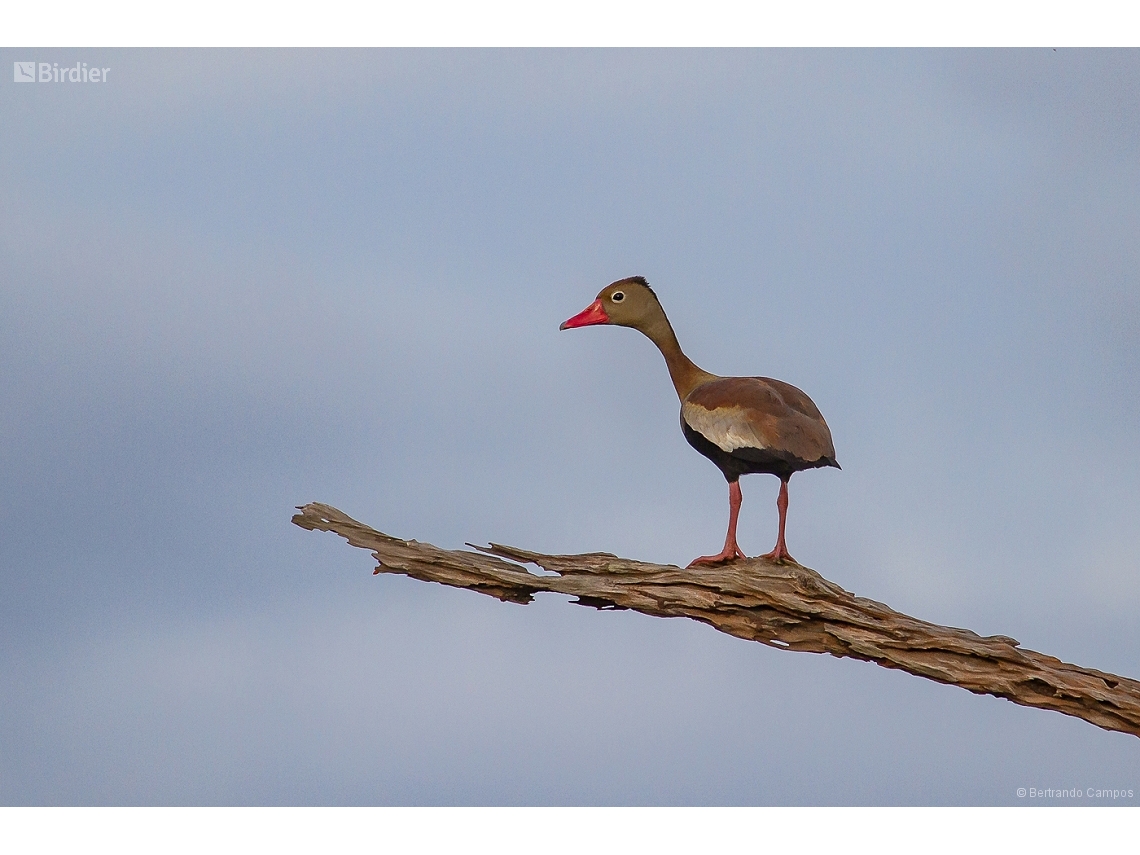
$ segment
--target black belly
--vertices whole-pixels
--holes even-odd
[[[682,417],[681,424],[685,438],[691,446],[714,463],[722,472],[729,483],[736,482],[742,474],[759,473],[773,474],[786,481],[797,471],[828,466],[839,467],[834,458],[821,458],[814,461],[807,461],[792,454],[779,450],[742,447],[730,452],[725,451],[688,425]]]

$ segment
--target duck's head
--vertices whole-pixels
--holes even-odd
[[[660,303],[644,277],[634,276],[613,282],[601,291],[594,302],[584,310],[561,324],[560,330],[599,324],[612,324],[630,327],[644,331],[655,321],[664,316]]]

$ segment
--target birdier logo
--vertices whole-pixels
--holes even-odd
[[[84,62],[77,62],[72,66],[60,67],[58,63],[15,61],[14,66],[14,82],[67,83],[106,83],[111,68],[91,66]]]

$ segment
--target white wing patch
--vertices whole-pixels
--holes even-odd
[[[730,453],[739,448],[745,447],[762,449],[770,447],[756,432],[748,422],[745,411],[739,407],[720,407],[714,413],[695,403],[685,402],[682,406],[681,415],[688,425],[724,451]]]

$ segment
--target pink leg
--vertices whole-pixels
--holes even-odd
[[[782,480],[777,505],[779,512],[779,519],[778,538],[775,548],[770,552],[760,557],[776,562],[788,562],[797,563],[788,551],[785,542],[785,528],[788,503],[788,484],[787,480]]]
[[[720,554],[711,556],[704,556],[694,559],[688,567],[692,567],[699,564],[715,564],[746,557],[737,544],[736,539],[736,532],[738,517],[742,499],[739,481],[729,483],[729,504],[730,508],[729,525],[724,548]]]

